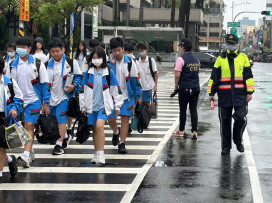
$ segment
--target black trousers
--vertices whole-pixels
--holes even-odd
[[[189,89],[185,89],[183,88],[179,89],[179,98],[180,116],[179,114],[180,123],[179,130],[182,131],[185,129],[186,119],[186,113],[188,104],[189,104],[189,108],[190,110],[192,127],[191,132],[196,131],[197,133],[198,120],[197,105],[200,92],[200,88],[199,87],[197,88]]]
[[[236,145],[242,143],[242,138],[247,122],[246,116],[248,112],[248,107],[246,106],[241,106],[237,107],[220,107],[219,110],[220,127],[221,141],[221,145],[222,149],[231,149],[232,145],[232,133],[233,135],[233,140]],[[231,132],[232,122],[232,117],[234,120],[233,133]],[[234,114],[232,114],[233,110],[234,108]]]

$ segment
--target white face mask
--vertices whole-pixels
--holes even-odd
[[[103,59],[102,58],[100,59],[92,59],[92,64],[96,66],[97,67],[98,67],[103,63]]]

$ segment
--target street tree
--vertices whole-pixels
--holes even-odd
[[[171,11],[171,21],[170,25],[173,29],[175,26],[175,12],[176,4],[176,0],[172,0]]]

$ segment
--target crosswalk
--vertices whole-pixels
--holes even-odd
[[[159,82],[158,101],[159,105],[158,110],[158,118],[151,121],[149,128],[141,134],[135,131],[130,134],[126,141],[126,147],[129,153],[124,155],[118,154],[117,147],[111,145],[111,140],[112,132],[106,124],[105,129],[106,134],[105,149],[106,164],[103,166],[96,166],[91,163],[94,151],[93,142],[91,136],[84,144],[80,144],[73,140],[65,151],[65,154],[58,156],[51,155],[54,145],[41,145],[35,141],[34,148],[36,154],[36,158],[29,169],[19,168],[19,174],[13,179],[9,179],[8,166],[4,170],[4,183],[0,185],[0,202],[102,202],[129,202],[134,195],[141,181],[150,167],[156,159],[159,153],[171,135],[170,131],[177,127],[179,110],[177,97],[170,99],[169,95],[173,92],[173,74],[167,74],[160,77]],[[17,156],[21,154],[22,149],[9,153]],[[121,120],[118,120],[119,125]]]

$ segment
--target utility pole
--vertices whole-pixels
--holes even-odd
[[[126,14],[126,26],[129,26],[130,16],[130,0],[127,0]]]

